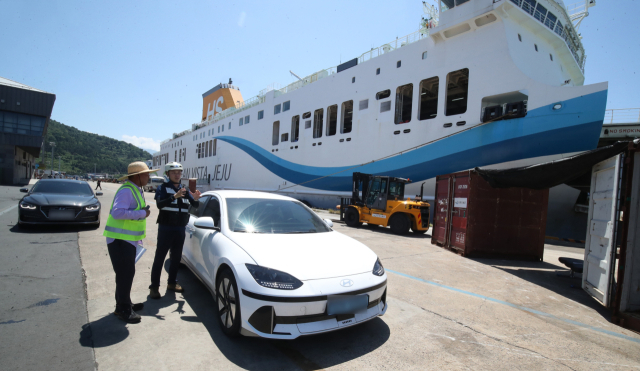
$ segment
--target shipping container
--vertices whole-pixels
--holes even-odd
[[[432,243],[465,256],[532,260],[541,261],[543,256],[549,189],[537,190],[525,188],[493,188],[476,172],[472,170],[452,174],[437,176],[436,181],[436,194]]]

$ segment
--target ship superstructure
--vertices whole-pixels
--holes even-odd
[[[417,32],[370,50],[343,64],[311,74],[281,89],[267,88],[246,102],[233,83],[219,85],[203,95],[202,121],[164,141],[153,159],[154,168],[175,160],[184,164],[186,178],[197,178],[201,189],[245,189],[285,193],[319,207],[333,207],[350,194],[352,172],[360,172],[410,178],[414,183],[407,186],[407,194],[417,194],[421,183],[425,181],[425,199],[433,198],[435,176],[480,166],[494,168],[521,166],[557,158],[596,147],[603,122],[607,93],[607,82],[583,86],[586,55],[579,36],[563,3],[550,0],[441,0],[437,7],[424,4],[425,16]]]

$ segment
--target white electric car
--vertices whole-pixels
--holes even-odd
[[[291,339],[304,335],[331,331],[358,324],[382,315],[386,312],[386,273],[375,253],[362,243],[333,230],[331,221],[323,220],[301,202],[291,198],[267,193],[244,191],[211,191],[203,194],[198,208],[191,207],[182,260],[207,287],[216,298],[218,317],[222,330],[228,335],[241,335],[283,339]]]

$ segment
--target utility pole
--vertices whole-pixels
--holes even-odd
[[[54,152],[55,142],[50,142],[49,145],[50,143],[52,153],[51,158],[51,171],[53,171],[54,167],[54,162],[53,164],[54,158]]]
[[[59,173],[61,173],[61,156],[59,156]]]

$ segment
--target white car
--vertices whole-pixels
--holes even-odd
[[[231,336],[238,334],[278,339],[293,339],[303,335],[321,333],[355,325],[383,315],[387,310],[386,299],[387,277],[378,257],[364,244],[331,229],[331,220],[323,220],[301,202],[291,198],[267,193],[244,191],[211,191],[203,194],[198,208],[191,207],[182,260],[207,287],[216,299],[219,322],[224,333]]]

